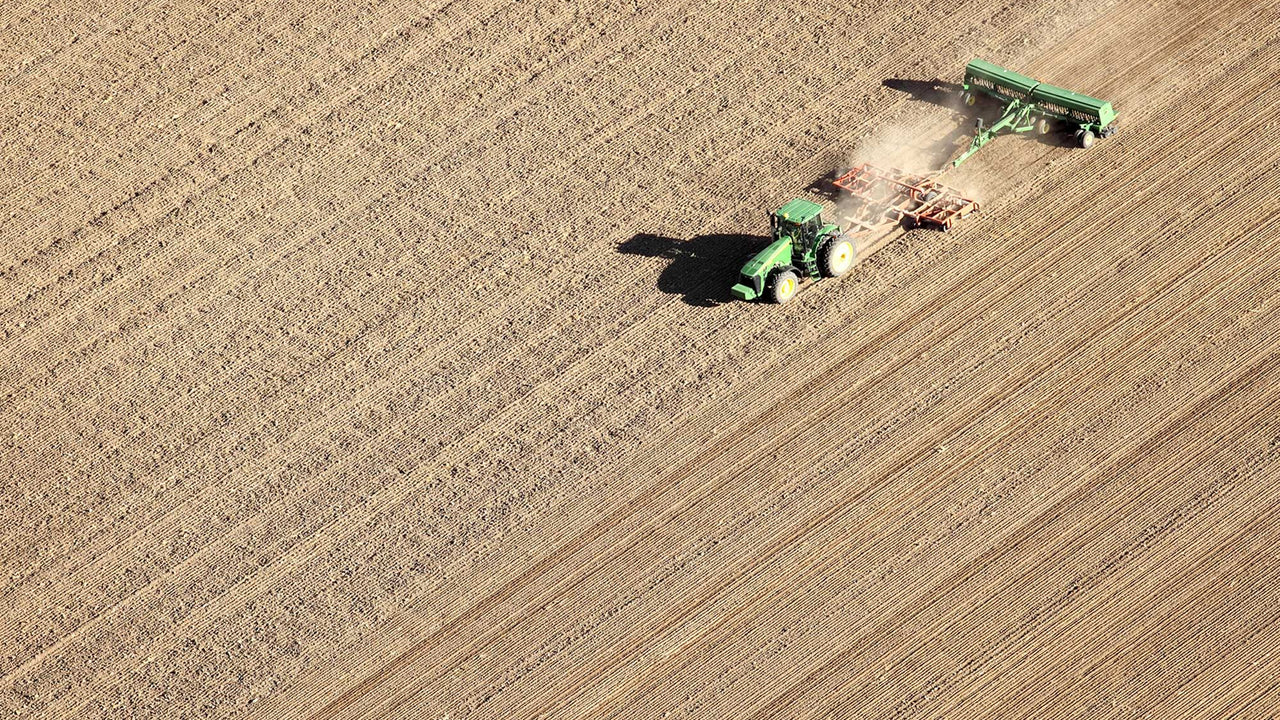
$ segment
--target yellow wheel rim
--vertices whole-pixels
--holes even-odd
[[[836,247],[834,268],[837,273],[842,273],[848,269],[852,262],[853,256],[853,248],[849,242],[843,241]]]
[[[786,278],[781,286],[779,295],[783,299],[788,299],[794,294],[796,287],[796,281],[791,278]]]
[[[975,105],[976,99],[974,95],[970,94],[965,98],[966,105],[971,106]]]

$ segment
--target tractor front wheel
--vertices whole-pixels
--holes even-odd
[[[847,273],[851,268],[856,257],[856,252],[851,241],[843,234],[830,237],[819,250],[819,271],[825,277],[839,277]]]
[[[794,297],[798,289],[798,276],[790,270],[782,270],[772,274],[768,290],[768,296],[771,301],[778,304],[784,304]]]

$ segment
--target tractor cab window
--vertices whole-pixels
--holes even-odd
[[[797,226],[799,230],[798,236],[800,241],[807,244],[813,241],[821,227],[821,222],[819,217],[816,216]]]
[[[779,218],[771,215],[773,227],[775,237],[787,236],[792,237],[800,234],[800,227],[795,223],[791,221]]]
[[[778,215],[770,215],[770,221],[774,237],[790,237],[801,242],[806,242],[816,236],[822,225],[820,217],[816,216],[802,222],[797,222]]]

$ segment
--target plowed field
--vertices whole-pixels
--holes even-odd
[[[0,15],[0,512],[0,717],[133,718],[840,718],[1277,717],[1280,713],[1280,5],[1255,0],[1123,2],[609,2],[233,3],[11,1]],[[859,159],[938,167],[972,132],[951,87],[973,55],[1115,103],[1122,132],[1086,151],[1031,135],[1000,138],[945,178],[983,201],[983,210],[950,232],[896,232],[843,279],[807,285],[787,306],[730,302],[727,287],[767,230],[765,212],[798,195],[826,201],[830,177]]]

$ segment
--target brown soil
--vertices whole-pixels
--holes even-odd
[[[566,718],[1275,717],[1280,711],[1280,397],[1280,7],[1260,2],[855,4],[688,2],[359,4],[282,2],[253,11],[222,3],[66,4],[19,0],[0,26],[0,451],[0,717]],[[974,54],[1115,102],[1123,132],[1085,152],[1024,135],[998,140],[945,179],[981,198],[984,211],[950,232],[897,235],[843,280],[811,284],[787,307],[729,302],[731,278],[765,231],[764,211],[800,193],[822,199],[823,180],[867,152],[924,164],[958,149],[970,127],[944,91]]]

